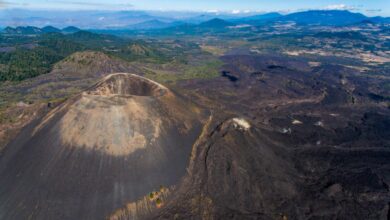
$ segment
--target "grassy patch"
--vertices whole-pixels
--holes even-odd
[[[156,81],[164,83],[174,83],[180,80],[197,79],[205,79],[214,78],[219,76],[219,70],[223,63],[224,62],[217,60],[207,62],[203,64],[195,66],[184,66],[180,72],[174,72],[157,70],[153,70],[149,69],[145,71],[145,76]]]
[[[218,47],[214,46],[204,45],[205,46],[201,46],[201,49],[206,52],[210,53],[214,55],[220,56],[224,54],[226,51],[225,49]]]

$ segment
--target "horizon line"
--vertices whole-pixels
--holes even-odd
[[[0,13],[1,11],[12,10],[37,11],[51,11],[56,12],[54,11],[63,12],[133,12],[170,12],[193,13],[202,13],[220,15],[252,15],[259,14],[257,15],[272,13],[278,13],[282,15],[286,15],[294,13],[310,11],[347,11],[351,13],[358,13],[362,14],[367,17],[383,17],[385,18],[390,17],[390,15],[368,15],[366,13],[359,11],[344,9],[307,9],[285,10],[273,10],[269,11],[255,10],[251,11],[247,10],[194,10],[162,9],[135,9],[137,8],[129,9],[81,9],[77,9],[69,8],[65,9],[55,8],[30,8],[6,7],[4,8],[0,8]]]

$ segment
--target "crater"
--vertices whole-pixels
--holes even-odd
[[[86,93],[90,95],[111,96],[116,96],[114,95],[123,96],[151,96],[155,97],[164,95],[168,90],[167,88],[158,83],[143,77],[134,74],[122,73],[114,73],[116,74],[111,74],[106,77],[88,92]]]
[[[75,102],[71,105],[66,113],[62,118],[60,122],[60,136],[62,143],[70,146],[74,146],[92,149],[113,155],[128,155],[136,151],[154,143],[159,138],[162,127],[162,113],[158,110],[164,107],[156,99],[146,100],[141,97],[155,97],[162,96],[169,91],[165,86],[144,77],[128,73],[115,73],[107,76],[86,92]]]

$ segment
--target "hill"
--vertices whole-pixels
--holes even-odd
[[[353,13],[348,11],[338,10],[313,10],[311,11],[307,11],[294,13],[275,19],[277,21],[287,21],[296,22],[297,24],[308,25],[345,25],[360,22],[368,18],[362,14],[358,13]]]
[[[170,59],[165,55],[170,51],[174,57],[177,53],[171,49],[163,54],[158,45],[139,40],[124,39],[116,36],[104,34],[99,34],[86,31],[77,31],[79,32],[65,34],[59,33],[46,33],[29,36],[21,36],[18,39],[7,35],[7,39],[11,45],[10,49],[4,52],[0,53],[0,81],[19,81],[30,78],[50,72],[55,63],[74,53],[87,50],[102,51],[108,54],[122,58],[128,61],[140,60],[141,59],[151,62],[163,62]],[[26,40],[25,46],[19,46],[19,39]]]
[[[217,18],[213,18],[215,19],[208,20],[199,24],[194,24],[186,23],[162,29],[154,30],[151,31],[152,34],[157,35],[178,35],[176,34],[183,35],[189,35],[202,34],[204,33],[224,31],[227,27],[232,26],[236,25],[235,24],[225,20]]]
[[[14,84],[9,89],[13,91],[17,91],[19,95],[8,96],[13,102],[19,99],[19,103],[30,103],[28,104],[21,104],[21,106],[13,106],[4,112],[4,108],[1,108],[0,115],[0,155],[3,148],[27,123],[41,115],[41,113],[48,110],[47,105],[54,105],[64,99],[72,96],[88,88],[101,77],[113,72],[127,72],[142,73],[139,69],[122,60],[105,54],[101,52],[93,51],[86,51],[82,52],[77,52],[54,64],[53,68],[49,73],[37,76]],[[6,90],[2,90],[1,94],[7,94]],[[20,95],[25,98],[20,100]]]
[[[78,219],[102,219],[130,199],[134,200],[159,188],[177,183],[184,174],[190,157],[192,145],[201,131],[203,114],[201,109],[187,100],[177,96],[167,88],[148,79],[133,74],[120,73],[108,75],[89,89],[54,109],[37,123],[33,123],[21,133],[31,133],[31,138],[23,135],[16,137],[21,141],[6,148],[1,158],[0,181],[0,205],[2,218],[11,219],[24,219],[28,216],[39,219],[45,218]],[[26,207],[21,211],[17,205],[22,198]],[[25,155],[36,155],[26,160]],[[67,199],[63,200],[59,195],[66,195]],[[15,183],[20,187],[14,188]],[[152,200],[149,205],[154,206]]]
[[[36,27],[30,26],[21,26],[13,28],[11,27],[6,27],[3,31],[3,33],[7,34],[22,35],[34,35],[43,33],[42,30],[42,29]]]
[[[124,29],[135,30],[143,30],[160,29],[178,25],[181,23],[175,22],[171,23],[169,22],[165,22],[155,19],[153,20],[151,20],[139,23],[125,27]]]
[[[205,22],[200,23],[197,27],[201,28],[214,29],[221,29],[225,28],[229,26],[233,26],[234,24],[225,20],[217,18],[216,18],[209,20]]]
[[[0,53],[0,63],[4,66],[0,71],[0,81],[18,81],[33,77],[50,72],[52,65],[69,55],[77,51],[85,50],[85,46],[65,38],[63,35],[56,33],[52,33],[47,35],[43,35],[36,39],[32,47],[18,47],[13,51],[5,53]]]
[[[67,27],[62,29],[62,32],[65,33],[75,33],[79,31],[80,31],[82,30],[78,28],[73,26],[69,26]]]
[[[106,74],[110,73],[119,72],[125,72],[131,70],[131,66],[126,62],[117,58],[108,55],[102,52],[94,51],[84,51],[80,52],[76,52],[65,58],[59,62],[54,65],[53,69],[50,74],[54,74],[55,75],[60,74],[65,76],[68,78],[86,78],[91,77],[95,78],[97,77],[101,77]]]
[[[61,33],[61,30],[52,26],[46,26],[44,27],[40,30],[44,33]]]
[[[264,22],[282,17],[282,16],[284,16],[279,13],[275,12],[270,12],[272,13],[268,13],[256,15],[246,17],[235,19],[230,19],[229,21],[234,23],[241,24],[241,23],[257,25],[255,24],[261,24]]]
[[[18,35],[35,35],[49,33],[74,33],[80,31],[82,31],[78,28],[74,27],[67,27],[63,29],[59,29],[55,27],[51,26],[46,26],[42,28],[31,26],[19,26],[14,28],[10,27],[6,27],[3,31],[3,33],[7,34]]]

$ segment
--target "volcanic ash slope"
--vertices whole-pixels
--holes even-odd
[[[175,185],[184,174],[189,161],[192,145],[200,134],[205,113],[202,109],[178,96],[164,86],[140,76],[124,73],[110,74],[87,91],[67,101],[40,120],[28,125],[15,140],[9,144],[0,159],[0,219],[103,219],[116,209],[131,201],[135,201],[162,186]]]

